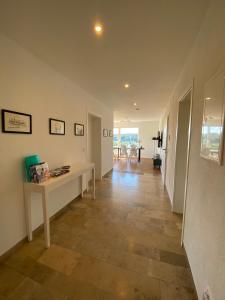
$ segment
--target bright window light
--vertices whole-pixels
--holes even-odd
[[[113,132],[115,136],[117,134],[118,136],[119,132],[119,128],[115,128],[114,127]]]
[[[140,144],[139,133],[139,128],[114,128],[114,136],[113,141],[114,147],[118,146],[125,145],[128,147],[129,147],[134,144],[138,146]]]

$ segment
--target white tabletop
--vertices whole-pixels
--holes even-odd
[[[45,181],[40,183],[26,182],[24,183],[25,187],[35,191],[35,190],[38,191],[44,189],[53,189],[77,177],[94,168],[95,164],[94,163],[84,162],[80,162],[72,165],[71,164],[70,172],[69,172],[57,177],[51,177]]]

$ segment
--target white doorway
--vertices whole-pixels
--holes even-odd
[[[101,144],[101,127],[102,129],[101,122],[101,117],[98,116],[91,113],[88,113],[88,117],[87,136],[87,149],[88,161],[91,162],[95,163],[95,173],[96,179],[101,180],[102,176],[102,168],[101,159],[102,155]]]
[[[189,161],[190,140],[191,132],[192,108],[192,87],[181,99],[179,102],[177,130],[176,153],[175,168],[174,183],[173,206],[172,208],[173,212],[183,214],[183,218],[182,239],[183,241],[183,235],[185,219],[187,188]]]
[[[162,141],[162,149],[161,154],[162,164],[161,168],[162,178],[164,186],[165,188],[166,186],[166,182],[167,164],[168,149],[169,131],[169,115],[168,115],[163,126]]]

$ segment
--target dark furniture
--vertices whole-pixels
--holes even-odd
[[[160,157],[156,157],[154,158],[153,159],[153,164],[154,170],[156,168],[160,169],[161,165],[162,162]]]

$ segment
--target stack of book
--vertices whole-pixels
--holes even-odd
[[[50,171],[50,175],[53,177],[57,177],[67,173],[70,171],[70,166],[63,166],[59,168],[57,168],[55,169]]]

